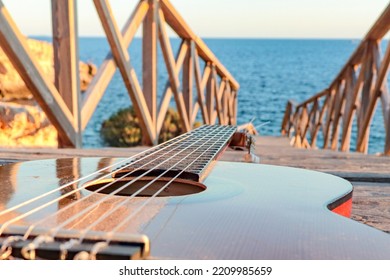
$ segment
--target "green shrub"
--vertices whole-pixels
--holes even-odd
[[[101,131],[101,135],[106,143],[111,146],[118,147],[128,147],[140,145],[142,144],[142,134],[138,119],[132,106],[128,108],[122,109],[115,113],[108,119],[102,123]],[[179,114],[173,109],[169,108],[165,117],[159,137],[159,143],[164,142],[181,134],[182,132]]]

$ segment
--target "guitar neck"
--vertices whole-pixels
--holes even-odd
[[[215,160],[228,144],[236,130],[236,127],[232,126],[208,125],[204,125],[199,128],[177,137],[171,141],[162,144],[156,147],[150,149],[141,155],[124,164],[128,166],[131,162],[131,168],[125,168],[119,167],[114,173],[114,177],[119,177],[131,171],[133,176],[137,176],[148,171],[148,176],[158,176],[164,173],[163,177],[171,178],[178,175],[178,178],[199,182],[203,180],[207,174],[207,170],[211,165],[212,161]],[[158,158],[158,165],[155,160],[152,160]]]

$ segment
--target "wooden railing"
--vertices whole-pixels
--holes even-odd
[[[390,26],[390,4],[382,14],[367,34],[353,54],[328,88],[299,104],[292,101],[288,101],[282,125],[282,135],[287,135],[292,138],[292,144],[297,147],[313,148],[317,146],[318,137],[322,136],[323,143],[322,147],[349,152],[351,142],[353,120],[356,116],[356,151],[367,153],[371,122],[376,108],[377,101],[381,100],[385,132],[386,136],[385,141],[384,154],[390,155],[390,98],[387,83],[387,75],[390,59],[390,46],[387,41],[382,40],[389,30]],[[386,51],[382,57],[381,45],[387,43]]]
[[[168,108],[173,97],[180,117],[182,129],[186,132],[191,130],[199,112],[204,123],[235,124],[237,111],[237,92],[240,86],[237,82],[206,45],[190,28],[168,0],[140,0],[121,32],[114,17],[108,0],[93,0],[110,46],[110,50],[82,99],[79,82],[76,7],[76,0],[52,0],[53,45],[54,49],[55,86],[43,74],[27,46],[25,38],[20,32],[3,4],[0,0],[0,44],[33,95],[46,114],[53,125],[58,129],[60,147],[82,147],[81,135],[118,67],[136,113],[139,118],[145,144],[156,144]],[[143,30],[142,89],[127,50],[141,24]],[[157,98],[157,49],[160,44],[169,78],[159,104]],[[174,55],[167,32],[167,24],[182,39],[178,54]],[[200,66],[200,59],[206,63],[203,70]],[[196,94],[192,89],[196,87]]]

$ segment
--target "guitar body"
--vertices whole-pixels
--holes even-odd
[[[390,259],[390,235],[331,212],[328,207],[336,208],[347,202],[352,192],[352,186],[346,181],[340,178],[322,173],[292,168],[243,163],[216,162],[203,183],[202,187],[192,194],[170,196],[169,192],[160,197],[154,198],[119,231],[125,234],[145,234],[150,240],[152,258],[173,259]],[[12,164],[0,167],[0,212],[24,201],[95,172],[119,159],[97,158],[74,158],[25,162]],[[84,189],[14,223],[19,226],[26,226],[41,221],[39,227],[50,229],[59,225],[82,210],[94,205],[92,210],[87,214],[67,225],[68,229],[81,230],[118,205],[123,205],[93,229],[97,231],[108,232],[142,205],[149,197],[112,196],[99,203],[106,194],[94,193],[87,189]],[[54,192],[38,201],[0,216],[0,225],[43,204],[59,197],[68,191],[83,187],[100,174],[96,174],[71,186],[65,190]],[[89,194],[88,199],[81,199]]]

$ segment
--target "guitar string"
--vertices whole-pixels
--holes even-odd
[[[130,166],[142,160],[151,156],[160,151],[173,146],[178,143],[182,142],[191,137],[191,134],[198,133],[199,131],[206,130],[210,128],[210,126],[205,125],[180,136],[170,140],[144,152],[139,154],[141,155],[153,150],[157,150],[152,153],[133,162],[128,165],[114,171],[104,176],[98,178],[91,182],[96,182],[108,176],[110,176],[119,170],[121,170],[126,167]],[[29,211],[12,219],[1,225],[0,230],[0,237],[6,228],[11,224],[32,214],[60,200],[88,186],[83,186],[61,196]],[[19,208],[27,204],[25,203],[21,203],[13,208]],[[159,147],[164,146],[167,142],[171,142],[170,144],[162,149],[157,149]],[[72,183],[79,182],[80,180],[79,178],[78,180],[72,181]],[[91,176],[91,174],[83,177],[83,178],[87,178]],[[4,211],[0,213],[0,216],[3,215],[3,212],[10,212],[8,211]],[[133,170],[134,173],[137,170]],[[135,156],[128,158],[130,159]],[[168,154],[169,152],[165,153]],[[177,141],[172,141],[175,140]],[[106,169],[108,168],[103,168]],[[61,187],[56,190],[61,188]]]
[[[14,218],[1,225],[0,230],[0,236],[1,236],[5,229],[11,224],[41,210],[62,199],[73,194],[74,193],[86,188],[88,186],[86,185],[79,187],[50,201],[38,207],[34,208],[29,211]],[[96,179],[91,182],[97,182],[102,179],[112,175],[114,172],[110,173]],[[124,167],[119,169],[116,169],[115,172],[124,168],[132,165],[144,159],[145,158],[142,158]],[[17,209],[24,206],[28,204],[29,203],[24,202],[13,208]],[[162,150],[160,150],[153,153],[152,153],[148,156],[150,156]],[[126,174],[121,177],[122,178],[123,178],[128,175]],[[138,170],[136,169],[134,170],[130,172],[134,172]],[[173,144],[169,145],[173,147]],[[32,201],[32,198],[31,200],[28,201]],[[36,201],[37,199],[33,200]]]
[[[171,169],[186,159],[196,151],[200,149],[210,141],[215,140],[212,144],[189,164],[183,169],[173,178],[151,197],[146,201],[137,209],[135,211],[131,216],[124,220],[116,227],[115,227],[113,232],[115,233],[115,230],[120,229],[120,227],[142,210],[147,204],[167,187],[186,170],[196,162],[210,149],[217,145],[221,147],[226,144],[230,138],[225,138],[224,144],[221,145],[218,141],[226,135],[226,133],[216,140],[213,137],[199,146],[191,153],[185,156],[178,162],[169,169]],[[110,239],[105,242],[99,242],[94,245],[91,250],[89,254],[87,253],[90,257],[94,256],[112,240]],[[111,214],[107,212],[104,216],[88,228],[92,229],[94,226],[94,224],[98,224]],[[75,239],[71,239],[64,245],[72,247],[76,244]],[[61,246],[61,254],[67,254],[67,251],[65,247]],[[84,234],[79,240],[80,243],[83,237],[88,233],[88,229],[84,230]],[[122,205],[117,205],[111,212],[115,211]],[[42,237],[47,235],[40,234],[37,238]],[[126,200],[128,201],[131,200],[131,197]],[[35,253],[35,245],[33,250]],[[207,136],[207,135],[202,137],[202,139]],[[189,146],[191,146],[195,143],[193,143]],[[158,180],[156,178],[154,181]],[[38,246],[40,244],[35,244]],[[146,188],[147,186],[143,187]],[[65,251],[63,250],[65,248]]]
[[[37,212],[42,209],[43,209],[52,204],[74,193],[75,192],[80,190],[82,188],[78,188],[78,189],[72,191],[59,197],[44,204],[31,210],[8,221],[1,226],[0,231],[0,235],[2,234],[7,227],[11,224],[32,214]],[[211,128],[207,126],[204,126],[203,129],[195,130],[191,132],[187,133],[187,137],[186,137],[180,141],[178,141],[178,143],[182,142],[186,139],[190,137],[190,135],[194,133],[198,133],[200,131],[207,130]],[[157,167],[169,160],[170,158],[168,158],[168,159],[161,163],[156,166]],[[186,144],[186,143],[183,144],[179,146],[187,145]],[[140,178],[144,175],[140,175],[139,178]],[[174,154],[171,158],[175,156]],[[152,171],[151,169],[148,173]],[[176,147],[174,150],[177,149]],[[86,187],[85,185],[84,188]]]
[[[42,205],[31,210],[30,211],[18,216],[13,219],[8,221],[4,224],[2,226],[0,229],[0,236],[8,226],[13,223],[34,213],[58,201],[88,186],[83,186],[85,187],[78,188],[59,197],[46,203],[46,204]],[[144,157],[139,160],[132,162],[130,165],[134,164],[146,158],[147,157]],[[189,135],[183,139],[180,140],[182,141],[175,142],[178,143],[182,142],[186,139],[190,137]],[[161,148],[160,150],[156,151],[152,154],[148,155],[150,156],[162,150]],[[125,175],[120,178],[127,176],[128,174]],[[169,146],[173,146],[175,143],[174,143]],[[136,170],[131,171],[135,173]],[[107,174],[110,175],[114,172]],[[102,176],[107,178],[107,175],[106,176]],[[101,178],[100,178],[94,181],[101,179],[102,177]],[[167,155],[170,151],[166,153]],[[140,167],[141,168],[144,166]]]
[[[47,196],[55,192],[60,191],[65,188],[76,183],[94,175],[98,174],[110,168],[136,157],[141,155],[145,152],[140,153],[116,163],[105,167],[78,179],[67,183],[49,191],[32,198],[19,204],[15,205],[0,212],[0,216],[1,216],[17,209],[27,205]],[[103,177],[97,179],[101,179],[107,176],[111,175],[111,172]],[[125,166],[120,169],[127,167]]]
[[[194,150],[187,155],[174,165],[169,168],[162,173],[147,184],[135,192],[130,196],[123,201],[127,201],[135,197],[168,172],[182,161],[193,154],[197,150]],[[54,237],[57,233],[61,229],[74,220],[88,212],[95,206],[91,205],[80,212],[64,221],[64,222],[55,228],[49,231],[49,235]],[[151,171],[158,167],[156,166],[140,175],[114,191],[108,194],[98,201],[99,204],[109,199],[121,191],[129,186],[143,177]],[[200,138],[196,141],[192,143],[184,149],[164,161],[163,163],[172,159],[178,156],[186,150],[199,142],[204,138],[208,137],[209,135],[208,133],[204,133],[203,137]],[[206,140],[202,146],[208,143]],[[89,226],[88,228],[82,231],[88,231]],[[209,140],[210,141],[213,139]]]
[[[54,239],[54,234],[53,233],[53,237],[48,235],[49,234],[40,234],[30,243],[22,248],[22,253],[25,258],[30,258],[34,259],[35,257],[35,248],[41,243],[52,242]],[[69,241],[64,244],[61,245],[61,254],[65,252],[67,247],[72,247],[73,246],[75,241],[74,239],[70,239]],[[187,142],[184,142],[180,145],[175,147],[175,148],[155,159],[156,160],[161,157],[164,156],[169,153],[187,144]],[[34,225],[29,228],[23,237],[23,240],[26,240],[34,227]],[[139,168],[139,169],[146,165],[147,165],[154,161],[150,161],[152,162],[148,162]],[[137,170],[133,170],[133,171],[126,174],[130,174],[133,172]],[[162,163],[156,166],[156,167],[164,163],[165,161],[162,162]],[[115,181],[119,181],[119,179],[117,180],[113,180]],[[98,203],[99,202],[94,203],[97,205]],[[92,208],[94,208],[94,205],[92,205]],[[125,175],[120,178],[127,176]],[[140,176],[141,178],[144,174]],[[176,155],[178,154],[180,153],[176,153]],[[169,160],[168,158],[166,161]]]
[[[26,239],[30,235],[32,230],[39,224],[54,216],[58,215],[79,203],[87,199],[91,196],[102,191],[115,183],[137,171],[150,164],[162,157],[164,157],[171,152],[179,149],[183,146],[187,145],[187,142],[185,142],[180,145],[156,158],[133,170],[105,185],[85,196],[81,199],[73,203],[68,205],[62,209],[38,221],[29,227],[24,236]],[[111,193],[103,197],[91,205],[69,218],[65,221],[59,226],[63,227],[65,222],[67,222],[67,224],[81,216],[85,213],[91,210],[107,199],[118,193],[130,185],[134,182],[140,179],[161,165],[175,157],[182,152],[186,150],[197,142],[191,143],[191,145],[184,149],[181,149],[180,152],[175,154],[156,165],[152,168],[130,181],[126,184],[117,189]],[[50,232],[55,230],[53,228]]]
[[[24,238],[27,239],[33,229],[38,225],[53,217],[60,215],[63,212],[67,211],[69,208],[74,207],[81,203],[85,200],[91,198],[89,197],[99,193],[110,186],[127,177],[146,166],[162,157],[164,157],[169,152],[166,153],[161,155],[157,157],[151,161],[142,165],[142,166],[136,168],[128,172],[121,176],[116,178],[112,181],[93,191],[74,202],[69,204],[65,207],[56,212],[55,212],[50,215],[45,217],[31,225],[30,225],[28,229],[24,235]],[[94,208],[99,206],[99,202],[98,201],[91,205],[89,207]],[[76,190],[81,190],[88,187],[88,185],[87,185],[83,188],[80,188]],[[176,149],[171,149],[173,150],[168,151],[171,152]]]
[[[176,175],[172,178],[156,192],[153,195],[143,202],[143,204],[139,207],[127,217],[120,222],[120,223],[115,226],[115,228],[106,234],[106,238],[105,242],[104,242],[106,246],[111,242],[115,235],[115,233],[119,231],[121,227],[125,225],[127,223],[133,218],[145,207],[156,197],[163,191],[176,179],[191,166],[200,158],[210,149],[215,145],[217,141],[223,138],[225,136],[222,136],[215,141],[215,143],[211,145],[205,150],[189,164]],[[117,205],[114,210],[110,212],[116,211],[120,207],[123,205]],[[99,223],[103,221],[103,220],[109,216],[109,215],[106,214],[104,218],[104,219],[100,218],[101,221]],[[89,226],[90,230],[91,229],[97,224],[95,221],[94,225]],[[79,238],[79,242],[83,242],[81,238]],[[85,237],[87,233],[84,233],[84,237]],[[98,252],[94,252],[95,256]],[[128,203],[130,199],[127,199],[129,200],[125,203]],[[124,205],[123,201],[121,204],[123,204]],[[197,148],[198,149],[201,147]]]
[[[67,183],[35,197],[28,200],[6,209],[0,212],[0,216],[4,215],[10,212],[32,203],[49,195],[77,183],[90,177],[98,174],[106,170],[122,164],[127,161],[141,156],[151,151],[156,150],[152,153],[147,155],[146,157],[149,157],[158,152],[162,150],[160,147],[165,145],[169,142],[174,142],[163,148],[165,149],[174,145],[178,142],[182,141],[186,139],[191,136],[184,134],[180,136],[165,142],[161,144],[120,161],[111,165],[105,167],[87,175],[80,178]],[[127,166],[126,164],[118,169],[115,169],[115,172],[119,171],[128,167],[145,158],[145,156],[139,160],[134,162],[130,162]],[[96,182],[107,177],[111,176],[114,172],[114,171],[100,177],[91,182]],[[183,138],[176,142],[173,141],[181,137]],[[0,235],[1,237],[1,230]]]
[[[136,214],[137,213],[141,210],[141,208],[145,207],[148,201],[150,201],[168,186],[172,181],[172,180],[166,184],[161,190],[156,193],[148,200],[142,205],[140,209],[136,210]],[[210,147],[209,148],[196,158],[191,164],[186,167],[176,176],[175,176],[173,180],[182,174],[188,167],[193,165],[206,151],[210,149]],[[205,142],[196,149],[195,150],[195,151],[199,149],[203,146],[209,143],[207,142]],[[192,154],[193,152],[182,158],[183,159],[178,162],[180,162],[184,160]],[[231,138],[225,138],[225,145],[226,143],[226,142]],[[91,254],[96,249],[94,245],[94,250],[91,251]],[[217,141],[213,144],[215,145],[218,144]],[[42,236],[44,235],[40,235],[37,237]],[[201,138],[203,138],[207,136],[207,135],[203,137]],[[194,143],[190,145],[191,147]],[[175,167],[178,163],[174,165]],[[180,154],[179,152],[177,155]],[[213,146],[213,145],[211,146],[212,148]],[[97,252],[99,250],[98,248]],[[211,140],[213,140],[212,138]],[[140,191],[142,191],[141,189]],[[124,223],[123,221],[122,223]],[[95,253],[96,255],[96,252]]]

